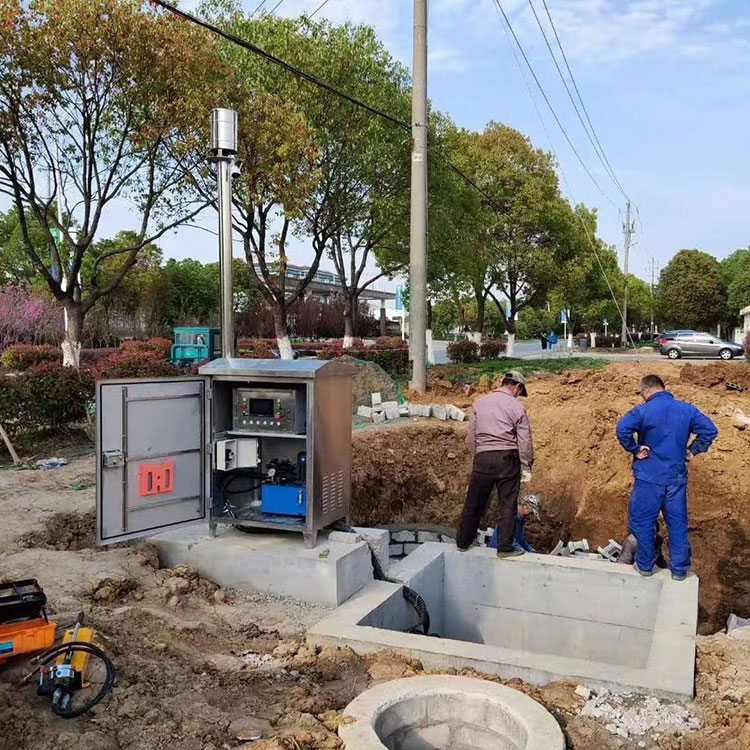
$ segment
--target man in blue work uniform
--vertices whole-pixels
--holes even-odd
[[[623,448],[634,456],[633,463],[634,484],[629,504],[629,526],[637,541],[634,567],[643,576],[652,576],[657,555],[654,530],[660,511],[664,517],[669,536],[670,567],[673,579],[680,581],[685,579],[691,563],[691,552],[688,537],[687,498],[687,464],[694,456],[707,451],[719,433],[712,421],[693,406],[675,399],[665,388],[663,381],[657,375],[647,375],[640,380],[638,392],[645,402],[632,410],[621,419],[616,428],[617,437]],[[695,438],[691,444],[689,439],[694,433]]]
[[[518,501],[513,544],[514,548],[521,549],[531,554],[535,551],[526,539],[525,532],[525,526],[528,519],[533,515],[536,519],[540,519],[540,504],[538,496],[534,495],[528,495]],[[498,532],[496,527],[490,541],[488,547],[497,549],[498,545]]]

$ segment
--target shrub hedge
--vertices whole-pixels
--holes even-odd
[[[346,355],[365,361],[375,362],[391,375],[407,374],[409,370],[409,362],[408,349],[404,348],[392,349],[379,349],[370,348],[356,349],[326,348],[317,352],[317,358],[329,360]]]
[[[12,431],[34,427],[59,427],[84,420],[88,406],[93,398],[94,384],[92,375],[86,370],[78,370],[53,362],[43,362],[21,373],[0,377],[0,422]]]
[[[477,343],[468,339],[455,342],[452,342],[447,345],[447,356],[452,362],[461,363],[470,363],[479,361],[479,347]]]
[[[505,342],[495,339],[487,339],[482,342],[479,348],[479,354],[482,359],[497,359],[500,355],[506,351],[506,346]]]
[[[5,368],[15,371],[24,371],[31,367],[44,362],[62,362],[62,353],[61,348],[48,345],[15,344],[6,348],[0,356],[0,362]]]

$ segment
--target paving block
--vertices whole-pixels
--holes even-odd
[[[386,420],[386,416],[384,412],[373,412],[372,417],[374,423],[384,423]]]
[[[385,411],[389,408],[398,408],[399,406],[398,402],[396,401],[385,401],[387,402],[382,402],[382,407]]]
[[[440,542],[440,536],[438,533],[429,531],[423,531],[419,530],[417,534],[417,541],[421,543],[428,542]]]
[[[447,405],[446,409],[451,420],[460,421],[464,421],[465,417],[465,412],[454,405]]]
[[[408,555],[420,548],[421,544],[414,542],[410,543],[408,542],[404,544],[404,554]]]
[[[422,415],[423,417],[427,417],[428,419],[431,415],[431,413],[432,407],[429,405],[422,405],[421,407]]]
[[[404,544],[395,544],[391,543],[389,546],[389,557],[402,557],[404,554]]]
[[[360,405],[357,411],[357,415],[363,417],[371,419],[372,417],[373,409],[370,407],[364,405]]]
[[[389,406],[385,408],[385,418],[388,420],[395,420],[400,419],[401,415],[398,406],[394,407]]]
[[[410,416],[409,406],[407,404],[403,404],[399,406],[399,412],[402,417],[406,417]]]
[[[375,392],[371,394],[371,398],[372,406],[375,407],[382,405],[382,396],[380,392]]]
[[[448,418],[448,414],[445,408],[439,406],[433,405],[431,408],[431,416],[442,421],[446,421]]]

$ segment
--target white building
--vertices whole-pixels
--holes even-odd
[[[743,324],[741,328],[736,330],[739,335],[739,343],[743,342],[745,337],[750,331],[750,305],[740,310],[740,317],[743,318]]]

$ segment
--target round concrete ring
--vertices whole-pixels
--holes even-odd
[[[489,727],[500,714],[506,735],[518,750],[565,750],[565,738],[555,718],[541,705],[523,693],[503,685],[479,679],[446,675],[427,676],[399,679],[379,685],[362,693],[344,709],[338,732],[346,750],[386,750],[386,746],[377,735],[385,720],[391,725],[386,734],[394,729],[394,721],[386,717],[390,709],[400,703],[418,701],[427,708],[431,697],[444,701],[454,695],[458,699],[451,711],[456,722],[465,723],[471,721],[475,726]],[[413,715],[409,721],[418,723],[426,718]],[[446,721],[444,716],[437,721]]]

